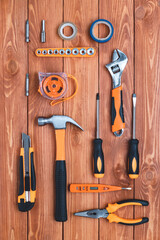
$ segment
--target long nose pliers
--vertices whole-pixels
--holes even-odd
[[[113,213],[115,212],[115,211],[125,206],[129,206],[133,205],[138,206],[147,206],[149,205],[148,201],[141,200],[135,199],[129,199],[127,200],[122,201],[112,204],[108,204],[107,208],[103,209],[96,209],[80,212],[75,213],[74,215],[83,217],[96,218],[105,218],[111,223],[113,222],[131,226],[135,225],[139,225],[145,223],[146,223],[150,220],[146,217],[135,219],[128,219],[122,218]]]

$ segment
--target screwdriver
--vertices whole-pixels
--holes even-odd
[[[124,190],[130,190],[133,188],[129,187],[124,187],[114,186],[102,184],[70,184],[69,188],[70,192],[75,193],[79,192],[83,193],[85,192],[86,194],[86,192],[90,193],[92,192],[96,193],[105,192],[115,191]]]
[[[104,175],[104,156],[102,148],[102,141],[103,143],[102,139],[99,138],[99,94],[98,92],[96,96],[97,108],[97,125],[96,138],[94,140],[94,176],[97,178],[102,178]]]
[[[33,157],[33,149],[31,146],[31,141],[29,136],[23,133],[22,134],[22,147],[20,151],[20,181],[18,197],[18,206],[19,210],[23,212],[28,211],[33,208],[34,204],[35,204],[36,192],[36,179],[34,166]]]
[[[132,96],[133,106],[133,137],[130,141],[130,144],[128,158],[128,172],[129,176],[131,179],[135,179],[138,178],[139,174],[139,159],[138,146],[139,140],[135,138],[136,126],[136,95],[135,92]]]

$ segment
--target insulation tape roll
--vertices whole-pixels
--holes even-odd
[[[90,29],[90,35],[93,40],[99,43],[103,43],[107,42],[112,38],[114,31],[114,29],[111,23],[112,22],[107,21],[109,20],[101,19],[97,19],[99,20],[94,21],[91,26]],[[99,38],[95,36],[94,31],[95,26],[99,24],[103,24],[106,25],[109,29],[109,34],[104,38]]]

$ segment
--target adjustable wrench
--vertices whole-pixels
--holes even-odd
[[[113,83],[112,96],[112,112],[111,116],[112,120],[112,132],[118,137],[122,135],[124,131],[125,125],[124,117],[123,108],[122,91],[121,80],[122,73],[127,63],[128,59],[126,55],[121,51],[117,49],[115,49],[113,53],[112,60],[112,62],[106,65],[106,67],[110,73],[112,78]]]

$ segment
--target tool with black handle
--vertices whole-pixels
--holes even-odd
[[[121,51],[119,49],[115,49],[113,52],[112,58],[112,62],[106,65],[106,67],[110,73],[112,78],[113,83],[111,107],[111,113],[112,127],[112,131],[116,137],[118,137],[122,135],[124,131],[125,125],[124,115],[123,110],[122,89],[121,80],[122,73],[128,61],[128,59],[126,55]]]
[[[94,140],[94,176],[97,178],[102,178],[104,175],[104,156],[102,148],[102,142],[103,142],[101,138],[99,138],[99,94],[98,92],[96,96],[97,108],[97,127],[96,138]]]
[[[107,207],[104,209],[96,209],[79,212],[75,213],[74,215],[83,217],[94,218],[96,219],[101,218],[105,218],[110,222],[108,223],[113,223],[113,222],[125,225],[127,225],[131,226],[143,224],[148,222],[150,220],[146,217],[143,217],[135,219],[128,219],[117,216],[114,212],[123,207],[128,206],[147,206],[149,205],[148,201],[136,199],[128,199],[123,201],[122,201],[112,204],[109,203]]]
[[[56,139],[56,168],[55,172],[56,188],[56,200],[55,219],[56,221],[63,222],[67,221],[67,214],[66,193],[66,171],[65,150],[65,135],[66,123],[69,122],[83,130],[73,119],[67,116],[55,115],[53,115],[53,116],[49,118],[45,118],[39,117],[38,120],[38,125],[41,126],[48,124],[52,124],[55,129]]]
[[[23,133],[22,134],[22,147],[20,153],[20,181],[18,199],[18,206],[19,210],[23,212],[28,211],[33,208],[34,204],[35,204],[36,194],[36,179],[33,158],[33,149],[31,146],[31,141],[29,136]]]
[[[135,92],[132,96],[133,104],[133,137],[130,141],[129,151],[128,158],[128,172],[129,176],[131,179],[135,179],[138,178],[139,174],[139,158],[138,145],[139,141],[137,140],[135,136],[136,126],[136,96]]]

